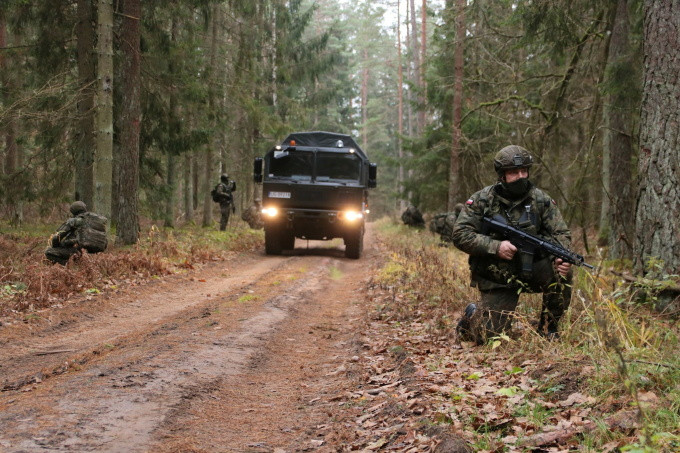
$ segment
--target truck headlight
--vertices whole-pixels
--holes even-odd
[[[345,211],[343,214],[343,218],[349,222],[353,222],[363,218],[363,214],[361,212],[353,211],[349,210],[351,211]]]
[[[278,209],[274,207],[266,207],[261,210],[262,214],[269,217],[276,217],[278,214]]]

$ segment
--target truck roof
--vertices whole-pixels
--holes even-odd
[[[289,134],[281,143],[282,146],[289,146],[293,139],[296,147],[308,147],[325,148],[329,151],[338,150],[345,150],[350,148],[354,149],[356,153],[364,159],[368,159],[365,153],[350,135],[336,133],[323,131],[312,131],[308,132],[297,132]],[[339,141],[342,142],[341,146]]]

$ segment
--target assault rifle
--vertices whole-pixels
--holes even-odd
[[[501,235],[515,246],[521,254],[522,268],[522,273],[531,273],[531,265],[533,260],[533,256],[536,251],[541,251],[554,256],[574,265],[579,266],[583,266],[589,269],[594,269],[594,266],[588,264],[584,261],[584,257],[572,251],[558,245],[525,232],[510,225],[507,222],[502,216],[497,214],[492,218],[484,217],[482,221],[483,228],[485,232],[492,231]]]

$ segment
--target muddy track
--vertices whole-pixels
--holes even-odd
[[[324,408],[345,385],[347,367],[360,345],[354,338],[354,325],[364,314],[362,287],[378,257],[367,236],[365,256],[360,260],[344,259],[341,248],[299,249],[289,256],[267,257],[260,253],[246,254],[184,275],[174,276],[110,295],[72,302],[64,307],[41,313],[41,319],[32,323],[0,327],[0,427],[0,451],[299,451],[324,445],[323,432],[328,416]]]

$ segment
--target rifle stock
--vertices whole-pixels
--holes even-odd
[[[540,250],[563,260],[574,265],[594,269],[594,266],[586,263],[583,256],[561,246],[527,233],[508,224],[506,220],[500,215],[496,215],[492,218],[488,217],[483,217],[482,224],[485,231],[493,231],[501,235],[515,245],[521,253],[533,255],[536,250]]]

